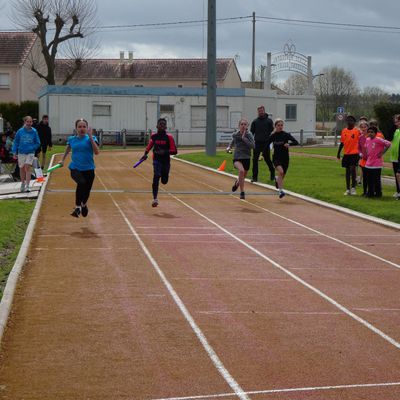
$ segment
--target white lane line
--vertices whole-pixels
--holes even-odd
[[[216,222],[174,195],[170,195],[173,197],[179,202],[189,209],[223,231],[228,235],[256,254],[270,263],[278,269],[284,272],[295,280],[315,293],[352,318],[400,350],[400,343],[386,334],[385,333],[357,315],[320,290],[313,286],[278,263],[243,240],[220,225]]]
[[[223,314],[257,314],[280,315],[301,315],[299,316],[310,315],[312,316],[317,315],[337,315],[344,316],[344,314],[340,312],[309,312],[303,311],[305,312],[285,311],[257,311],[253,310],[247,311],[228,311],[230,310],[225,311],[221,310],[222,311],[197,311],[198,314],[214,315]]]
[[[358,311],[373,312],[377,312],[375,311],[382,312],[399,312],[400,310],[399,308],[363,308],[354,308],[352,309]]]
[[[266,282],[291,282],[292,280],[293,279],[285,278],[253,278],[230,278],[208,277],[200,277],[196,278],[189,277],[187,278],[173,278],[173,280],[205,280],[210,281],[208,280],[217,281],[253,281],[257,282],[261,281]]]
[[[400,265],[377,255],[357,247],[351,244],[317,230],[294,220],[274,212],[258,205],[245,200],[243,200],[247,203],[266,212],[285,220],[290,222],[305,229],[309,230],[319,235],[332,240],[343,245],[376,259],[383,262],[388,264],[396,268],[400,269]]]
[[[243,400],[250,400],[238,383],[226,368],[210,344],[181,299],[176,292],[172,285],[168,280],[156,261],[140,237],[119,205],[115,200],[111,192],[109,195],[112,201],[120,213],[125,222],[129,228],[132,234],[138,242],[143,251],[149,260],[151,264],[180,310],[186,320],[189,324],[216,368],[225,381],[232,389],[237,397]],[[106,188],[102,180],[98,177],[101,184]]]
[[[400,386],[400,382],[390,382],[386,383],[380,383],[360,384],[338,385],[327,386],[298,388],[276,389],[254,391],[250,391],[246,392],[247,395],[268,394],[288,393],[299,392],[306,392],[327,391],[332,390],[355,389],[374,388],[387,387]],[[233,393],[223,393],[219,394],[215,394],[195,396],[173,397],[162,398],[152,399],[153,400],[203,400],[219,398],[228,397],[233,395]]]

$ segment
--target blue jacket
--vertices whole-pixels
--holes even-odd
[[[41,143],[39,138],[38,133],[34,127],[28,131],[24,126],[17,131],[13,144],[12,151],[13,154],[28,154],[35,153],[36,149],[40,147]]]

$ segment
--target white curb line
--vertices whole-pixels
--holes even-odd
[[[21,246],[17,258],[9,275],[7,281],[0,304],[0,344],[7,324],[9,315],[11,311],[14,294],[22,268],[25,262],[28,251],[39,213],[45,191],[49,179],[48,175],[43,183],[29,223]],[[50,161],[50,165],[52,165],[55,153]]]
[[[331,209],[376,223],[388,227],[398,230],[400,230],[400,224],[375,217],[359,212],[340,206],[332,204],[290,191],[285,189],[285,193],[305,201],[324,207]],[[174,159],[187,164],[213,172],[231,177],[236,178],[237,176],[227,172],[219,171],[213,168],[204,166],[196,163],[184,160],[173,156]],[[255,182],[251,184],[272,190],[277,191],[276,187],[271,185]],[[247,183],[251,180],[246,179]]]

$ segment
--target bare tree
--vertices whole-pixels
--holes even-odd
[[[335,66],[325,68],[320,72],[324,75],[318,78],[314,85],[317,98],[317,109],[318,115],[323,121],[327,121],[331,120],[338,106],[342,106],[351,112],[355,112],[351,109],[356,107],[355,101],[359,91],[358,85],[352,72],[344,70],[345,69]]]
[[[31,70],[46,81],[50,85],[55,85],[56,81],[55,61],[58,53],[67,55],[69,62],[68,67],[64,71],[63,85],[65,84],[81,69],[85,59],[89,57],[91,53],[97,51],[96,46],[88,45],[87,38],[96,31],[96,18],[97,10],[95,0],[12,0],[14,22],[18,20],[17,25],[36,34],[40,43],[42,58],[42,63],[37,57],[31,56]]]
[[[284,91],[292,95],[303,95],[307,93],[308,89],[308,78],[303,75],[297,73],[293,73],[295,74],[290,75],[284,83],[283,82],[282,88]]]

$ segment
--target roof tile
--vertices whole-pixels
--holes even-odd
[[[20,65],[24,63],[36,39],[36,34],[29,32],[0,32],[0,64]]]

